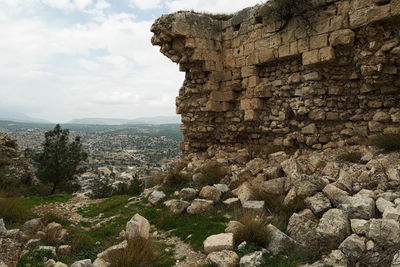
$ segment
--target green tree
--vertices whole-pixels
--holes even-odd
[[[59,187],[70,188],[76,176],[83,173],[86,168],[82,166],[82,162],[87,160],[87,153],[83,151],[82,145],[79,136],[75,137],[74,141],[70,142],[69,137],[69,129],[62,129],[58,123],[54,129],[45,133],[45,141],[42,145],[43,150],[35,155],[34,159],[37,169],[36,176],[44,183],[48,183],[52,184],[52,189],[50,194],[54,194]]]

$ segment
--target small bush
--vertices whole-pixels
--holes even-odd
[[[68,219],[55,213],[51,212],[46,212],[42,217],[42,221],[46,224],[53,222],[59,223],[60,224],[65,227],[66,226],[70,225],[70,223]]]
[[[46,235],[43,241],[44,241],[45,244],[49,246],[56,246],[60,240],[59,239],[61,233],[61,229],[55,228],[51,228],[53,229],[49,229],[46,233]]]
[[[17,198],[4,198],[0,199],[0,218],[4,219],[6,223],[11,224],[17,224],[22,223],[31,218],[32,216],[32,212],[31,214],[30,209],[23,205],[21,203]]]
[[[201,185],[209,185],[218,184],[222,178],[224,178],[228,173],[228,168],[223,166],[217,162],[211,162],[207,164],[206,164],[201,168],[200,172],[202,173],[202,177],[199,181]]]
[[[115,188],[112,194],[115,195],[124,195],[135,196],[140,195],[143,191],[145,187],[145,184],[143,180],[137,179],[132,179],[129,184],[124,183],[120,183],[118,184],[116,190]]]
[[[128,245],[126,249],[116,254],[111,261],[111,267],[124,267],[129,266],[142,267],[146,267],[150,266],[159,267],[166,266],[168,263],[168,255],[166,255],[161,245],[157,243],[151,239],[146,239],[138,235],[132,239],[128,241]]]
[[[260,15],[265,18],[273,17],[282,21],[287,21],[294,17],[301,15],[305,13],[311,9],[312,5],[311,0],[270,0],[262,7],[260,11]]]
[[[105,179],[94,179],[92,182],[90,187],[92,192],[89,195],[90,198],[95,199],[111,197],[113,193],[113,188],[109,180]]]
[[[290,218],[293,213],[301,210],[305,209],[306,206],[303,199],[299,198],[296,200],[295,204],[287,206],[283,204],[286,195],[272,195],[265,192],[257,187],[252,187],[251,189],[254,197],[256,200],[265,201],[266,210],[269,212],[272,217],[269,221],[275,226],[279,228],[281,231],[285,231],[288,224]]]
[[[183,162],[179,164],[174,168],[168,171],[167,172],[164,176],[163,181],[163,186],[167,188],[176,188],[184,185],[189,182],[189,177],[186,175],[182,174],[182,171],[185,165]]]
[[[383,134],[379,135],[371,140],[370,143],[372,145],[384,150],[384,151],[388,152],[400,150],[400,135],[399,133],[397,134]]]
[[[268,224],[268,220],[262,215],[250,212],[239,211],[236,216],[243,226],[238,229],[234,236],[236,245],[244,241],[253,243],[259,246],[264,247],[268,244],[269,240],[268,233],[266,227]]]
[[[357,151],[348,151],[350,152],[346,152],[339,155],[338,158],[339,160],[349,162],[356,163],[360,162],[360,161],[362,157],[363,156],[361,152]]]

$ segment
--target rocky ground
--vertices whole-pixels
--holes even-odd
[[[311,150],[298,150],[292,154],[281,151],[273,153],[256,155],[244,149],[229,153],[210,150],[202,155],[189,155],[188,160],[183,168],[164,176],[164,183],[145,190],[139,197],[122,197],[103,200],[92,200],[76,197],[65,203],[55,203],[38,206],[32,209],[37,215],[45,217],[46,211],[50,211],[69,220],[70,227],[48,221],[42,224],[41,219],[29,221],[16,230],[1,230],[1,245],[10,249],[2,251],[2,259],[14,266],[17,260],[15,251],[20,251],[22,255],[41,248],[53,251],[57,254],[67,253],[71,249],[68,236],[78,228],[89,233],[100,231],[112,231],[106,242],[98,239],[100,249],[80,265],[69,264],[71,266],[109,266],[114,252],[126,249],[128,241],[137,235],[155,240],[165,245],[165,251],[170,253],[174,266],[201,266],[205,264],[221,266],[276,266],[280,261],[286,262],[284,266],[400,266],[400,152],[385,152],[374,147],[360,145],[343,148],[327,148],[321,151]],[[268,242],[255,244],[253,239],[239,239],[240,233],[249,226],[243,218],[245,213],[252,214],[256,220],[266,220],[261,229],[268,237]],[[59,242],[55,242],[52,248],[42,246],[52,228],[57,229]],[[293,258],[296,250],[305,255],[312,252],[312,257]],[[47,266],[67,266],[52,261],[47,257]],[[56,261],[63,258],[55,255]]]

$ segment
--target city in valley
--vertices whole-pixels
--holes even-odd
[[[87,190],[92,180],[98,178],[104,178],[116,185],[121,182],[126,183],[135,178],[145,179],[167,169],[176,163],[180,156],[178,145],[182,137],[179,128],[179,124],[147,125],[98,125],[76,124],[66,124],[61,127],[70,131],[70,139],[80,135],[84,150],[88,153],[87,170],[79,179],[83,191]],[[44,141],[44,136],[45,132],[50,130],[55,126],[51,124],[31,123],[26,123],[10,121],[0,121],[0,131],[7,134],[17,141],[21,150],[31,149],[34,151],[39,151]]]

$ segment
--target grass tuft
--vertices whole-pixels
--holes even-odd
[[[29,208],[25,206],[20,202],[18,198],[4,198],[0,199],[0,218],[3,218],[6,224],[10,224],[13,225],[17,224],[21,224],[33,217],[33,214],[31,213]]]
[[[146,239],[138,235],[129,241],[126,249],[118,253],[114,256],[112,260],[111,267],[125,267],[127,266],[144,267],[152,266],[157,267],[171,266],[171,260],[164,250],[162,246],[158,243],[154,241],[150,238]]]
[[[243,224],[234,235],[235,243],[239,244],[244,241],[253,243],[259,246],[264,247],[268,244],[269,240],[268,232],[266,228],[269,222],[264,215],[256,214],[251,212],[247,212],[240,210],[236,216],[241,223]]]
[[[223,166],[217,162],[208,162],[210,163],[204,165],[201,169],[200,171],[203,175],[199,182],[200,182],[201,185],[209,185],[218,184],[222,178],[224,178],[228,173],[228,168],[224,166]]]

